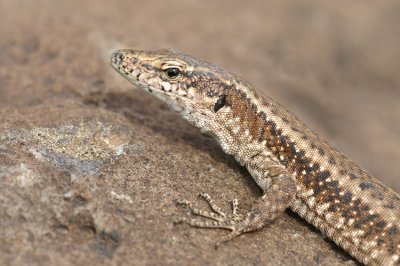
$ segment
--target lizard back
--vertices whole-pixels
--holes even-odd
[[[231,106],[233,115],[239,118],[242,130],[238,136],[247,130],[252,136],[253,141],[262,145],[273,153],[276,159],[294,175],[297,186],[296,200],[291,204],[290,208],[316,227],[339,245],[361,261],[367,264],[375,263],[388,265],[398,261],[400,253],[400,198],[398,194],[369,175],[344,155],[321,138],[301,122],[298,118],[272,99],[261,95],[248,83],[236,77],[236,88],[229,91],[227,95],[227,103]]]
[[[256,182],[265,192],[270,187],[274,169],[278,172],[287,171],[296,183],[296,193],[289,207],[317,228],[350,254],[365,264],[378,265],[382,264],[390,265],[399,263],[400,249],[400,196],[368,174],[307,127],[298,118],[272,99],[262,95],[249,83],[219,67],[172,49],[149,51],[125,49],[114,52],[111,62],[114,69],[131,82],[166,103],[184,118],[202,131],[213,135],[226,153],[234,155],[241,164],[246,166]]]

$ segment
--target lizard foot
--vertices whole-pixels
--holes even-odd
[[[229,234],[220,241],[216,243],[216,247],[223,243],[228,241],[246,232],[256,229],[250,225],[250,215],[242,216],[238,214],[238,200],[233,198],[232,203],[232,212],[228,215],[223,212],[222,209],[216,206],[214,202],[208,194],[204,193],[200,193],[199,196],[208,203],[211,211],[207,211],[201,210],[193,206],[189,201],[183,200],[176,202],[180,205],[190,210],[193,215],[207,218],[208,220],[199,220],[195,218],[191,218],[183,217],[179,219],[174,222],[176,224],[180,224],[182,223],[187,224],[193,227],[206,228],[219,228],[229,230],[232,232]]]

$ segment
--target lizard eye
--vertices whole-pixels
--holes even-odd
[[[169,68],[165,69],[165,71],[166,75],[170,78],[176,78],[180,73],[181,72],[179,68],[173,67],[171,68]]]

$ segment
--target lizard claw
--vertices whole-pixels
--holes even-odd
[[[222,209],[216,206],[214,202],[209,195],[204,193],[200,193],[199,196],[209,204],[211,211],[207,211],[201,210],[193,206],[190,202],[185,200],[181,200],[177,201],[177,204],[189,209],[191,213],[195,216],[201,216],[209,220],[201,220],[194,218],[181,217],[174,221],[174,224],[180,224],[184,223],[189,225],[193,227],[206,228],[219,228],[228,230],[233,231],[215,244],[215,248],[217,248],[223,244],[227,242],[246,231],[247,230],[242,230],[245,228],[245,224],[243,224],[243,218],[238,213],[238,203],[237,199],[232,200],[232,212],[228,215],[223,212]]]

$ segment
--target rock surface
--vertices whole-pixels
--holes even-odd
[[[231,198],[238,197],[242,212],[247,211],[260,193],[245,169],[239,166],[232,157],[225,155],[214,140],[201,134],[156,100],[132,86],[116,74],[109,65],[109,55],[114,49],[125,48],[150,49],[173,47],[220,65],[242,76],[292,110],[311,127],[383,182],[399,192],[400,130],[400,32],[399,1],[357,1],[337,2],[295,1],[291,2],[262,1],[245,4],[241,1],[101,1],[1,0],[0,5],[0,265],[174,265],[181,264],[250,265],[355,265],[356,261],[289,210],[267,229],[241,236],[216,250],[212,245],[227,232],[215,230],[196,230],[183,225],[174,226],[172,222],[185,212],[173,203],[179,199],[187,199],[205,207],[196,197],[199,192],[207,192],[226,209]]]

